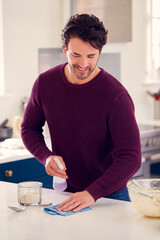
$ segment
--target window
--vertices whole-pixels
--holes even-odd
[[[147,27],[146,42],[147,40],[146,46],[147,58],[146,56],[147,64],[146,62],[147,70],[147,76],[148,82],[153,82],[151,83],[158,82],[160,83],[160,0],[147,0]]]
[[[3,47],[3,20],[2,15],[3,17],[2,10],[2,0],[0,0],[0,95],[4,94],[4,62]]]

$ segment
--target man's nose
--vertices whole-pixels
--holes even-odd
[[[88,66],[88,62],[87,58],[81,58],[80,62],[79,63],[80,67],[85,68]]]

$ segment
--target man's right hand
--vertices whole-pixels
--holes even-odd
[[[56,155],[53,155],[49,156],[46,160],[45,166],[46,172],[49,174],[47,175],[55,176],[67,179],[68,177],[66,173],[66,167],[64,162],[62,158],[62,157]],[[64,167],[64,169],[62,170],[58,167],[54,159],[54,157],[57,157]]]

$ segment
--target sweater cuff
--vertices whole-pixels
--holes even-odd
[[[89,192],[94,199],[95,201],[104,196],[100,196],[102,195],[98,193],[99,191],[99,190],[98,188],[96,192],[96,187],[94,187],[90,185],[91,186],[88,186],[85,190]]]
[[[56,155],[56,152],[55,154],[52,150],[51,152],[48,148],[44,148],[46,149],[42,149],[44,150],[42,151],[41,152],[34,155],[35,158],[39,161],[45,166],[46,159],[50,156],[52,155]]]

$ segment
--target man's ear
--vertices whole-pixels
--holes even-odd
[[[66,53],[66,48],[64,42],[62,46],[63,52],[64,53]]]

